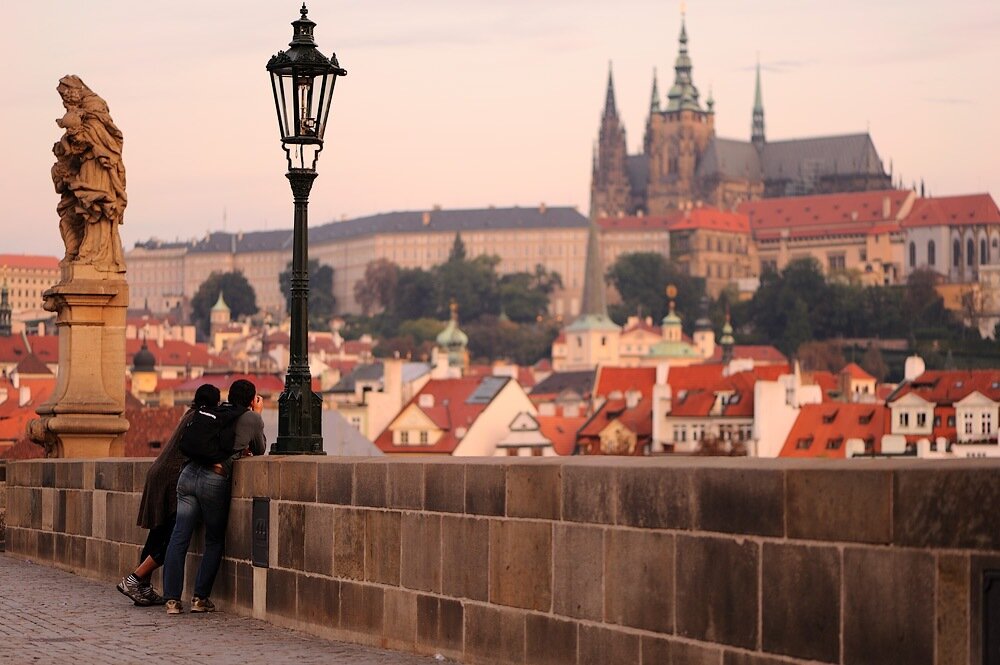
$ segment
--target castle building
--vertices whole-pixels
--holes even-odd
[[[703,105],[693,79],[686,27],[683,14],[673,84],[662,107],[655,73],[641,154],[628,155],[625,129],[618,114],[612,73],[609,69],[604,109],[593,161],[590,215],[595,218],[634,215],[661,215],[702,202],[728,210],[747,200],[805,194],[892,189],[891,178],[885,171],[871,138],[867,133],[776,141],[767,141],[759,63],[752,116],[750,141],[720,138],[715,133],[715,104],[710,93]]]

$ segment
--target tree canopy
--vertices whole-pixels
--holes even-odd
[[[698,314],[698,304],[705,291],[705,279],[688,276],[676,265],[658,252],[637,252],[621,254],[607,272],[607,279],[616,289],[621,297],[621,303],[609,308],[609,313],[621,325],[629,315],[639,314],[651,316],[657,322],[665,316],[668,310],[666,288],[670,283],[677,287],[678,293],[675,302],[676,309],[684,317],[685,325],[690,328]]]
[[[256,295],[253,288],[241,272],[235,271],[224,273],[214,272],[201,284],[190,302],[192,322],[203,336],[210,332],[210,320],[211,310],[218,300],[220,292],[230,311],[231,319],[236,320],[244,316],[249,316],[257,313]]]
[[[309,321],[309,328],[315,330],[328,330],[329,322],[336,310],[336,298],[333,293],[333,285],[334,269],[328,265],[322,265],[316,260],[309,260],[308,264],[309,280],[309,295],[308,299]],[[279,276],[279,282],[286,301],[286,313],[291,311],[291,283],[292,265],[290,261],[284,270]]]

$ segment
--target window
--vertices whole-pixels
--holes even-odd
[[[400,444],[405,445],[409,445],[409,431],[404,430],[400,432],[399,438]]]
[[[980,244],[980,259],[979,261],[980,265],[985,265],[989,263],[988,254],[988,250],[987,243],[985,239],[981,239]]]
[[[813,441],[813,437],[807,437],[799,438],[796,443],[796,448],[800,450],[805,450],[809,449]]]
[[[936,263],[936,249],[935,242],[932,240],[928,242],[927,251],[928,257],[927,261],[928,265],[933,267]]]
[[[845,255],[843,254],[829,254],[828,259],[829,271],[835,271],[844,270],[846,266]]]
[[[916,265],[916,248],[915,243],[911,241],[909,244],[909,263],[911,268],[914,268]]]
[[[973,240],[969,238],[966,245],[966,265],[970,267],[973,265],[975,257],[975,249]]]
[[[941,425],[941,417],[939,416],[935,416],[933,420],[933,426],[936,427],[940,427]]]
[[[917,427],[921,427],[921,428],[926,426],[927,418],[927,414],[923,412],[916,413],[916,423]]]
[[[429,432],[423,430],[419,432],[419,440],[420,444],[425,445],[429,444]]]
[[[981,414],[981,433],[985,435],[991,433],[992,429],[992,413],[986,412]]]
[[[953,243],[953,267],[959,267],[961,259],[961,253],[960,242],[956,239]]]
[[[947,425],[950,429],[951,428],[956,426],[956,420],[955,416],[951,415],[953,416],[948,416],[947,421]]]
[[[973,434],[973,417],[972,413],[965,413],[963,419],[964,434]]]
[[[902,427],[909,427],[909,412],[901,412],[899,415],[899,425]]]
[[[843,437],[829,438],[826,444],[826,450],[839,450],[843,442]]]

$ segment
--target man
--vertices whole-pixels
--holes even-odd
[[[205,545],[202,560],[196,577],[191,612],[215,612],[215,606],[209,598],[222,559],[229,508],[233,462],[246,454],[261,455],[266,450],[261,415],[263,402],[253,383],[242,379],[233,382],[229,389],[228,400],[219,409],[234,408],[242,410],[235,422],[233,452],[220,463],[200,463],[194,459],[183,469],[177,484],[177,511],[176,524],[168,546],[164,567],[164,594],[167,614],[179,614],[184,611],[180,599],[183,588],[185,559],[193,531],[202,520],[205,525]]]

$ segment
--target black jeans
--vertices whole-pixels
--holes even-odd
[[[176,514],[171,514],[164,523],[150,529],[149,533],[139,559],[140,564],[148,557],[152,557],[158,566],[163,566],[167,549],[174,527],[176,518]]]

